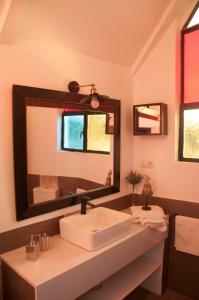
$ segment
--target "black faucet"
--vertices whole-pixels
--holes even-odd
[[[80,210],[81,214],[86,214],[86,206],[88,205],[92,207],[96,207],[97,206],[90,202],[91,198],[89,197],[82,197],[81,200],[81,212]]]

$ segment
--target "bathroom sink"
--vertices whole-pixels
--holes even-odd
[[[132,217],[126,213],[102,207],[98,207],[93,209],[88,210],[86,215],[77,214],[60,219],[60,233],[62,238],[68,241],[85,249],[92,251],[99,249],[116,240],[128,233],[130,228],[132,224]]]

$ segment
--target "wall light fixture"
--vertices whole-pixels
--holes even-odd
[[[90,95],[87,96],[89,97],[86,97],[80,100],[81,103],[86,103],[84,104],[90,103],[91,107],[95,109],[96,109],[99,107],[100,103],[100,101],[103,101],[109,99],[109,97],[105,95],[100,95],[98,92],[97,94],[96,85],[93,83],[85,85],[79,85],[78,82],[74,81],[70,81],[68,85],[68,90],[72,93],[78,93],[81,87],[91,87],[90,91]]]

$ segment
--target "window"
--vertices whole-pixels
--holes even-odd
[[[188,161],[199,162],[199,54],[199,4],[197,4],[190,17],[186,23],[182,30],[181,57],[181,100],[180,121],[179,160]]]
[[[73,151],[89,152],[106,154],[110,154],[110,135],[105,133],[106,127],[106,121],[107,115],[103,113],[77,112],[64,112],[62,115],[62,150]]]

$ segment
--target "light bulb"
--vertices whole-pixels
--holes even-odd
[[[97,109],[99,106],[99,101],[97,97],[95,96],[93,96],[91,100],[91,107],[95,109]]]

